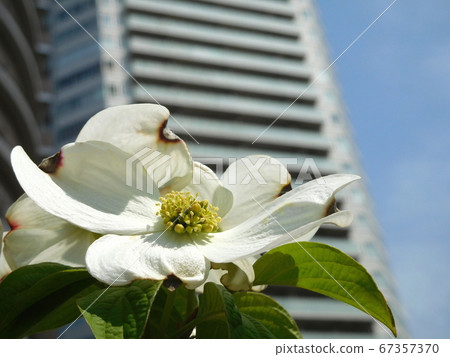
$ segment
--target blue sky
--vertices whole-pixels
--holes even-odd
[[[402,302],[405,308],[411,335],[416,338],[450,338],[450,159],[450,2],[446,0],[421,1],[417,0],[398,0],[360,40],[337,61],[334,68],[338,75],[364,166],[369,180],[368,185],[375,201],[377,216],[384,232],[384,238]],[[317,0],[330,47],[331,61],[335,58],[380,14],[391,4],[393,0],[362,1],[358,0]]]

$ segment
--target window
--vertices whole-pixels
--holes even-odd
[[[103,62],[103,66],[108,70],[113,71],[115,68],[115,62],[113,60],[109,59],[105,59]]]
[[[95,102],[102,100],[102,94],[100,88],[96,87],[86,91],[79,95],[71,98],[57,105],[55,109],[55,116],[63,116],[76,110],[90,105]]]
[[[113,84],[109,84],[107,88],[108,88],[108,94],[111,96],[116,96],[118,91],[117,88],[117,86]]]
[[[97,76],[100,72],[100,68],[99,63],[95,63],[95,64],[81,70],[68,75],[68,76],[63,77],[56,82],[55,86],[56,90],[60,90],[65,89],[86,80],[93,77]]]
[[[82,0],[80,1],[75,2],[71,5],[67,6],[65,6],[65,9],[61,9],[56,13],[55,18],[56,21],[65,21],[71,18],[68,14],[75,17],[85,11],[91,8],[95,7],[95,0]]]

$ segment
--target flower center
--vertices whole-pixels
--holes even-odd
[[[164,196],[159,198],[161,208],[157,215],[160,215],[169,230],[173,230],[177,233],[198,233],[202,232],[207,233],[216,232],[218,229],[218,225],[221,219],[217,214],[218,208],[213,206],[206,200],[198,201],[198,193],[194,196],[189,192],[172,191]]]

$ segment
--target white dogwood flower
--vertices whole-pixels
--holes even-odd
[[[86,265],[89,272],[97,279],[108,284],[125,285],[136,279],[148,279],[161,280],[173,275],[178,278],[190,289],[200,286],[207,278],[211,265],[237,262],[290,242],[310,239],[323,223],[333,223],[342,227],[350,224],[353,215],[347,211],[332,211],[335,193],[359,177],[352,175],[333,175],[306,183],[280,196],[286,182],[280,182],[280,177],[289,175],[279,162],[266,156],[254,156],[238,160],[231,165],[220,180],[209,168],[192,160],[184,142],[165,128],[169,111],[159,106],[143,104],[110,108],[94,116],[82,130],[76,142],[64,146],[61,151],[38,167],[34,164],[21,147],[15,147],[11,155],[14,170],[21,185],[30,199],[44,211],[86,231],[102,235],[87,248]]]
[[[0,272],[13,270],[26,265],[47,262],[53,262],[76,267],[84,267],[87,248],[99,235],[83,229],[47,212],[41,208],[25,194],[16,201],[9,209],[5,217],[11,229],[3,234],[3,250],[0,262]],[[130,106],[126,113],[115,108],[105,110],[92,117],[79,136],[77,141],[94,140],[109,142],[132,155],[147,147],[153,147],[166,144],[157,142],[153,134],[168,118],[168,111],[164,107],[151,105],[140,108],[138,113]],[[188,176],[192,163],[183,143],[179,143],[182,148],[172,155],[181,155],[180,159],[181,165]],[[58,153],[55,157],[44,160],[39,167],[44,171],[53,171],[52,167],[57,161]],[[130,116],[125,123],[121,120],[121,113]],[[98,125],[105,125],[100,131]]]

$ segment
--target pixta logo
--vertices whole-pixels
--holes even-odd
[[[277,182],[283,185],[290,183],[297,185],[302,184],[305,179],[317,179],[319,183],[325,183],[315,162],[311,157],[300,160],[296,158],[279,158],[275,159],[267,156],[254,156],[241,158],[222,158],[206,157],[193,159],[210,167],[214,167],[215,175],[204,170],[194,170],[191,185],[202,185],[202,180],[217,180],[218,176],[224,185],[253,185],[257,182],[260,186],[268,184],[267,179],[272,183]],[[126,185],[152,194],[172,179],[172,175],[170,161],[172,157],[150,148],[144,148],[126,160]],[[291,177],[289,167],[296,166],[297,177]]]
[[[126,160],[126,185],[137,189],[141,191],[145,191],[150,194],[154,193],[156,188],[162,186],[170,180],[171,175],[169,162],[172,158],[171,156],[163,154],[161,152],[148,148],[144,148],[137,153]]]

